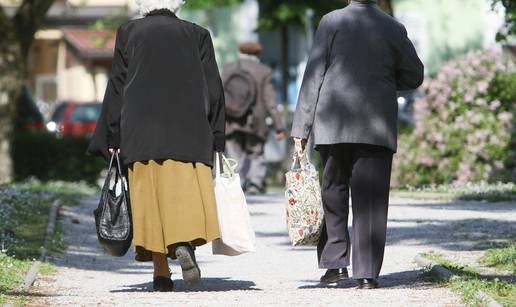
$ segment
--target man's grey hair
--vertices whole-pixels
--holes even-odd
[[[175,13],[182,7],[185,2],[184,0],[135,0],[138,7],[141,15],[145,15],[154,10],[163,9],[167,9]]]

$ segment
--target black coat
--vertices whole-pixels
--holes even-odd
[[[397,146],[397,122],[398,110],[396,90],[414,89],[420,86],[424,77],[424,67],[417,55],[414,47],[408,37],[404,26],[383,12],[374,1],[352,1],[346,8],[329,13],[322,20],[318,28],[313,49],[308,62],[299,96],[299,100],[293,122],[292,137],[307,138],[313,132],[315,145],[327,145],[343,143],[359,143],[383,146],[396,152]]]
[[[189,162],[201,162],[212,166],[213,151],[224,151],[225,137],[225,105],[223,89],[215,57],[211,36],[207,30],[197,25],[181,20],[169,10],[157,10],[148,14],[143,18],[127,22],[118,29],[112,69],[96,131],[88,149],[89,154],[108,156],[108,148],[120,148],[123,161],[126,165],[139,161],[170,159]]]

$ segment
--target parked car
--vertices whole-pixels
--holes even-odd
[[[97,121],[100,115],[101,109],[101,103],[78,103],[66,102],[57,106],[52,115],[50,120],[47,124],[47,130],[60,136],[65,136],[88,137],[92,135],[95,130]]]
[[[401,127],[411,127],[415,125],[414,108],[414,103],[425,95],[419,90],[410,90],[408,91],[402,91],[398,92],[398,111],[399,123]]]
[[[15,123],[17,131],[39,131],[44,129],[44,119],[28,89],[24,86],[22,89],[18,102],[16,110],[16,119]]]

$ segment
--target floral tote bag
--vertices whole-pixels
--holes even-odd
[[[301,151],[301,143],[296,140],[296,148],[293,159],[293,164],[290,171],[286,175],[286,189],[285,193],[286,203],[286,216],[289,235],[293,246],[313,245],[317,245],[322,230],[324,213],[322,203],[321,194],[321,190],[318,173],[313,164],[309,161],[305,151]]]

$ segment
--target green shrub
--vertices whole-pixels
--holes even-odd
[[[505,248],[497,248],[489,249],[485,254],[480,260],[483,263],[490,266],[495,267],[498,269],[510,271],[512,274],[516,274],[516,244],[513,244]]]
[[[89,183],[95,183],[98,178],[101,171],[105,166],[105,162],[100,158],[89,157],[85,153],[90,140],[83,138],[69,137],[57,138],[51,134],[43,133],[24,133],[15,136],[12,147],[12,154],[14,162],[14,171],[16,180],[23,180],[27,178],[34,177],[44,181],[54,180],[71,181],[85,181]]]
[[[426,81],[423,87],[427,96],[415,103],[416,126],[412,131],[400,136],[398,153],[394,161],[393,185],[398,186],[410,185],[447,184],[452,183],[459,184],[484,181],[491,182],[501,181],[506,182],[514,180],[516,151],[515,140],[516,131],[514,114],[516,102],[516,71],[513,62],[497,53],[477,51],[445,64],[435,78]]]

